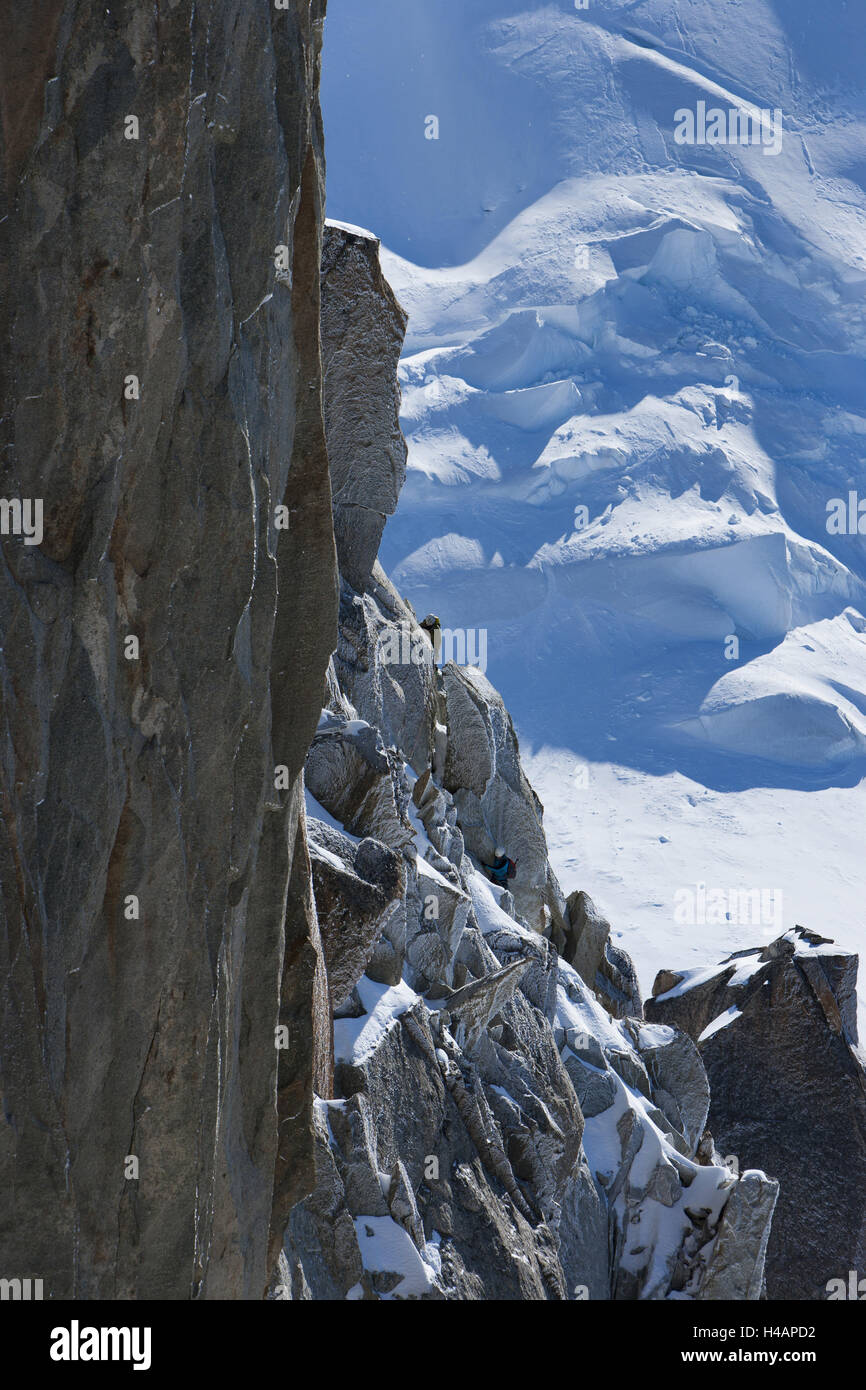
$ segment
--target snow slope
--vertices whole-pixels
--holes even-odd
[[[488,629],[489,677],[504,695],[519,727],[528,772],[544,802],[553,860],[566,888],[585,887],[610,917],[648,987],[658,966],[696,967],[778,932],[763,921],[677,922],[677,892],[699,883],[735,890],[782,889],[786,928],[803,921],[856,950],[866,939],[860,913],[866,752],[866,549],[856,521],[859,497],[866,498],[866,7],[840,0],[592,0],[584,11],[569,0],[534,5],[507,0],[330,0],[324,70],[330,214],[372,227],[383,238],[385,271],[411,317],[402,377],[410,474],[383,543],[382,562],[419,611],[437,611],[445,626]],[[757,144],[677,144],[679,114],[700,106],[724,112],[766,110],[782,145]]]

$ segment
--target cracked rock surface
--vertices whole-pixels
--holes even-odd
[[[337,577],[322,412],[318,329],[323,183],[318,71],[324,3],[292,0],[287,9],[228,0],[199,5],[93,7],[56,0],[10,17],[11,96],[3,115],[0,495],[44,501],[42,545],[4,536],[0,582],[0,1087],[0,1248],[4,1272],[43,1278],[46,1298],[262,1298],[291,1206],[313,1184],[313,1092],[329,1088],[330,1017],[302,823],[301,768],[320,710],[325,669],[336,638]],[[276,1050],[276,1026],[289,1029],[290,1048]],[[276,507],[288,508],[289,529],[276,529]]]

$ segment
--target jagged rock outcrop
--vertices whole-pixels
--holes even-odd
[[[825,1300],[829,1282],[866,1267],[866,1076],[857,1047],[856,1000],[857,958],[816,933],[797,928],[763,948],[737,952],[714,969],[684,973],[662,972],[646,1005],[647,1016],[686,1030],[697,1043],[711,1084],[709,1125],[724,1155],[737,1158],[740,1167],[758,1166],[780,1181],[780,1196],[767,1251],[767,1292],[770,1299]]]
[[[410,607],[399,595],[376,562],[364,595],[357,594],[346,582],[341,587],[338,643],[332,666],[332,688],[337,709],[340,699],[347,700],[360,716],[379,729],[385,742],[402,750],[408,763],[418,775],[431,767],[436,756],[437,724],[444,720],[444,702],[433,658],[433,649]]]
[[[763,1296],[766,1251],[771,1236],[772,1220],[778,1198],[778,1183],[766,1181],[762,1173],[747,1170],[736,1187],[725,1208],[717,1231],[702,1288],[701,1298],[716,1301],[755,1301]]]
[[[380,270],[378,240],[368,232],[335,223],[327,223],[323,242],[321,339],[324,374],[324,408],[334,501],[334,525],[341,573],[356,591],[363,592],[370,579],[387,517],[395,510],[406,472],[406,445],[399,424],[400,392],[396,373],[408,319]]]
[[[402,764],[386,749],[379,731],[364,720],[349,719],[325,710],[322,715],[306,760],[306,784],[318,802],[352,834],[376,838],[395,849],[412,841],[412,832],[405,811],[408,796],[401,782]]]
[[[307,819],[307,825],[317,917],[324,953],[331,1002],[334,1012],[346,1004],[359,978],[370,966],[382,937],[393,933],[393,918],[400,916],[404,893],[402,858],[383,844],[370,838],[356,842],[313,819]]]
[[[313,1186],[313,1092],[329,1093],[330,1018],[303,825],[301,767],[320,712],[325,669],[336,639],[337,588],[318,335],[323,159],[317,89],[324,0],[290,0],[285,7],[220,0],[204,5],[92,7],[56,0],[39,7],[4,6],[3,150],[0,495],[43,504],[41,545],[4,535],[0,588],[0,1250],[3,1273],[42,1278],[46,1298],[262,1298],[292,1204]]]
[[[356,836],[374,835],[402,858],[402,889],[363,974],[334,1012],[334,1096],[317,1107],[317,1187],[292,1213],[273,1297],[298,1299],[594,1299],[758,1297],[762,1289],[764,1251],[777,1188],[759,1172],[739,1180],[720,1160],[706,1131],[708,1086],[698,1050],[685,1033],[644,1023],[632,963],[609,942],[609,929],[582,895],[572,921],[549,863],[540,804],[522,770],[515,731],[501,698],[478,670],[449,663],[439,672],[428,637],[376,565],[358,593],[343,573],[338,647],[328,672],[326,707],[307,760],[309,793],[349,834],[310,821],[314,859],[326,850],[327,869],[313,869],[328,953],[332,923],[359,921],[351,968],[336,992],[342,996],[374,940],[375,911],[360,906]],[[508,891],[490,884],[478,865],[489,860],[499,840],[519,864]],[[368,415],[347,405],[340,415],[340,457],[352,457],[353,428],[364,437]],[[591,978],[588,985],[556,949],[570,943]],[[363,360],[363,343],[337,357]]]
[[[292,1214],[279,1284],[293,1297],[313,1298],[592,1299],[758,1297],[762,1286],[763,1256],[777,1188],[757,1172],[738,1180],[712,1151],[701,1148],[708,1100],[706,1081],[695,1045],[676,1029],[613,1020],[546,940],[502,912],[485,880],[471,870],[472,908],[454,959],[454,990],[440,982],[423,997],[403,979],[389,987],[363,976],[356,988],[359,1009],[335,1022],[336,1098],[320,1109],[319,1186]]]
[[[585,892],[579,890],[569,895],[567,902],[567,925],[563,954],[614,1017],[642,1016],[642,1002],[636,973],[630,957],[610,940],[611,927]]]

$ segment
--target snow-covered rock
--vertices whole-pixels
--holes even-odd
[[[713,968],[685,973],[663,972],[646,1007],[648,1018],[686,1030],[698,1047],[710,1081],[709,1126],[720,1149],[742,1171],[755,1165],[779,1180],[780,1193],[767,1252],[767,1292],[769,1298],[803,1300],[827,1299],[831,1282],[866,1264],[866,1072],[857,1043],[856,992],[858,958],[819,934],[797,927],[763,948],[738,952]]]
[[[549,862],[543,826],[543,807],[523,772],[514,726],[501,697],[476,667],[461,668],[449,661],[443,672],[447,742],[443,784],[453,795],[466,848],[483,863],[492,863],[497,845],[502,845],[518,867],[510,886],[519,913],[537,930],[554,937],[562,945],[566,930],[565,901]]]
[[[324,711],[307,756],[305,774],[307,786],[318,802],[352,834],[377,839],[396,849],[412,842],[412,833],[405,812],[406,795],[402,796],[399,772],[384,745],[380,732],[363,720],[343,718],[329,711]]]

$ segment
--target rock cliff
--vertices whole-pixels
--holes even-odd
[[[313,1185],[313,1094],[329,1088],[330,1017],[301,810],[302,764],[319,715],[325,669],[336,639],[337,577],[323,417],[318,325],[324,164],[317,93],[323,2],[292,0],[284,7],[234,0],[149,7],[120,2],[107,9],[56,0],[38,7],[5,4],[0,415],[3,430],[0,495],[40,503],[45,521],[41,545],[4,534],[0,589],[0,927],[0,1246],[4,1274],[41,1277],[51,1298],[262,1297],[291,1205]],[[288,1028],[290,1047],[276,1048],[277,1027]]]

